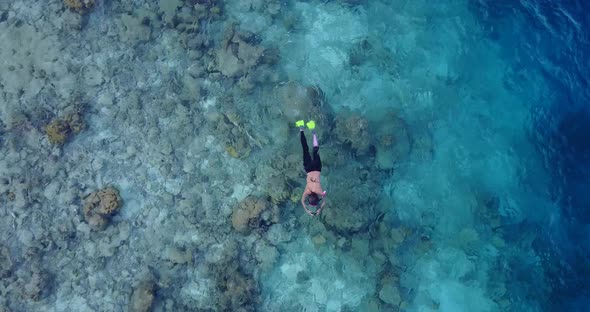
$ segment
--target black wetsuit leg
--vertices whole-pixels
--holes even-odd
[[[313,158],[312,165],[313,171],[321,171],[322,166],[321,161],[321,159],[319,153],[319,146],[314,146],[313,149]]]
[[[309,148],[307,144],[306,138],[304,134],[304,131],[300,131],[301,135],[300,134],[301,143],[303,151],[303,164],[306,172],[308,172],[313,171],[312,164],[313,163],[309,152]],[[314,155],[315,153],[315,148],[314,150]]]

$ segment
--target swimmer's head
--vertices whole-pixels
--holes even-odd
[[[318,195],[318,194],[312,192],[307,198],[307,201],[310,206],[317,206],[319,203],[321,199]]]

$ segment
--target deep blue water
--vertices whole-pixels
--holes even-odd
[[[536,226],[543,235],[534,247],[546,252],[555,258],[547,266],[555,266],[548,271],[554,288],[548,301],[552,310],[585,311],[590,303],[590,257],[590,75],[590,1],[473,1],[472,7],[489,31],[489,36],[500,43],[506,56],[513,61],[513,66],[534,69],[533,74],[542,75],[548,87],[543,94],[536,98],[531,98],[531,125],[530,134],[536,145],[539,153],[543,155],[545,166],[552,176],[551,196],[559,205],[560,215],[553,219],[547,219]],[[530,77],[522,76],[524,82]]]

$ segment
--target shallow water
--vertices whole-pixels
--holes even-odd
[[[590,198],[587,193],[590,170],[590,118],[588,82],[588,5],[584,2],[522,1],[505,5],[496,1],[391,1],[162,0],[121,2],[97,1],[84,9],[67,9],[68,1],[0,1],[0,232],[0,311],[583,311],[589,302],[588,269]],[[316,119],[322,162],[322,185],[327,192],[326,207],[318,217],[307,216],[299,201],[305,185],[298,134],[294,121]]]

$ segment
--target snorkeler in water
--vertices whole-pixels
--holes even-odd
[[[296,122],[296,126],[300,128],[300,138],[303,151],[303,160],[304,168],[307,174],[306,185],[301,200],[301,204],[307,213],[312,216],[319,215],[325,205],[325,201],[326,191],[323,190],[320,183],[320,177],[322,164],[319,154],[319,145],[315,129],[315,122],[312,120],[306,124],[309,129],[312,130],[313,140],[313,157],[310,155],[309,150],[304,132],[305,126],[304,120],[300,120]],[[307,205],[317,208],[318,204],[321,206],[314,213],[308,209]]]

